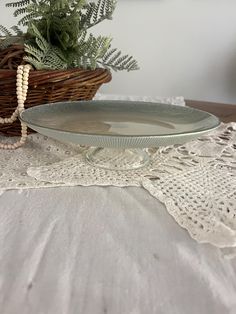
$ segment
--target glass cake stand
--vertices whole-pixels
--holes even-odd
[[[90,146],[85,155],[86,161],[96,167],[121,170],[125,170],[136,169],[145,166],[149,161],[149,156],[147,153],[146,148],[170,145],[183,143],[192,140],[217,127],[220,123],[219,119],[212,114],[199,110],[187,107],[167,104],[152,103],[148,102],[99,100],[101,101],[94,101],[61,102],[41,105],[27,109],[21,113],[20,120],[25,123],[32,129],[42,134],[60,141],[73,143]]]

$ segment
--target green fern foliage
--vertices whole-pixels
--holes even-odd
[[[82,27],[87,29],[92,27],[98,24],[104,20],[107,19],[112,19],[112,15],[115,9],[116,1],[112,0],[105,1],[103,0],[98,0],[98,2],[97,3],[91,2],[86,5],[84,13],[81,14],[81,25]]]
[[[6,4],[6,7],[24,7],[30,4],[30,0],[21,0],[19,1],[11,2]]]
[[[25,14],[27,10],[27,6],[30,4],[31,0],[20,0],[22,1],[11,2],[6,4],[6,7],[9,7],[16,8],[14,12],[14,16],[17,17],[18,15]]]
[[[23,31],[18,27],[20,26],[14,25],[16,26],[12,26],[11,29],[15,32],[17,36],[23,36]]]
[[[27,54],[23,59],[33,65],[36,69],[40,70],[44,69],[48,70],[51,69],[55,70],[56,69],[66,69],[67,67],[66,59],[64,57],[61,51],[57,47],[53,46],[47,42],[45,38],[43,37],[35,26],[32,26],[33,30],[36,35],[35,41],[36,45],[29,44],[25,43],[25,50]]]
[[[0,35],[7,36],[12,36],[11,30],[10,32],[6,27],[5,27],[1,25],[0,26],[0,31],[2,34]]]
[[[22,39],[23,33],[19,28],[18,26],[12,26],[9,31],[9,29],[8,29],[2,25],[0,25],[0,50],[6,49],[8,47],[16,43],[22,43],[23,40]]]
[[[87,39],[86,38],[85,32],[81,37],[77,48],[75,52],[74,58],[72,58],[72,63],[69,65],[72,67],[83,67],[91,69],[96,69],[99,65],[99,60],[101,60],[102,59],[109,48],[110,47],[111,39],[107,37],[104,37],[100,36],[96,38],[91,34],[90,33]]]
[[[131,56],[127,55],[122,56],[121,51],[118,51],[118,49],[111,49],[107,51],[107,52],[103,57],[101,61],[99,61],[99,65],[100,64],[104,67],[110,68],[115,71],[127,70],[128,71],[137,70],[139,69],[137,61]]]
[[[116,4],[116,0],[98,0],[94,1],[80,0],[18,0],[7,4],[7,6],[15,8],[14,16],[21,17],[17,25],[22,25],[27,27],[27,31],[24,35],[16,25],[12,30],[19,36],[24,37],[24,44],[26,55],[24,59],[31,64],[37,69],[67,69],[75,67],[90,69],[94,69],[98,67],[103,67],[116,71],[125,70],[129,71],[138,69],[137,61],[130,56],[126,55],[122,55],[120,51],[111,47],[111,38],[103,36],[96,37],[92,34],[88,30],[103,21],[112,19]],[[4,36],[4,40],[0,42],[0,49],[10,43],[10,38],[14,37],[12,32],[0,25],[0,36]]]

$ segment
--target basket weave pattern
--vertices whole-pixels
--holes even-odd
[[[87,70],[75,68],[76,69],[64,70],[55,70],[51,71],[39,70],[31,70],[29,76],[29,85],[27,97],[25,104],[25,108],[27,108],[46,103],[52,103],[62,101],[67,101],[90,100],[94,97],[97,91],[103,83],[108,83],[111,79],[111,75],[108,70],[99,68],[94,70]],[[0,117],[5,118],[10,117],[17,106],[16,87],[16,69],[0,69]],[[9,136],[16,136],[20,135],[20,122],[18,120],[12,124],[4,124],[0,126],[0,133]],[[10,56],[8,51],[8,61]],[[1,57],[0,62],[4,60]],[[15,53],[11,51],[11,55]],[[11,65],[13,63],[7,62]]]

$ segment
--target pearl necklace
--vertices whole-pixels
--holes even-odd
[[[24,110],[24,104],[26,99],[28,87],[28,82],[29,72],[32,67],[28,64],[26,65],[22,65],[18,66],[17,71],[16,90],[18,106],[17,107],[13,113],[10,118],[1,118],[0,116],[0,124],[11,123],[12,123],[17,120],[18,115]],[[27,136],[27,125],[21,122],[21,136],[20,140],[13,144],[8,144],[0,143],[0,148],[5,149],[10,149],[12,150],[17,148],[21,146],[25,143]]]

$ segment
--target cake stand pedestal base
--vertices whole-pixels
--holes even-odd
[[[143,149],[127,149],[105,148],[92,148],[94,147],[88,149],[85,153],[85,157],[88,163],[93,166],[105,169],[114,170],[132,170],[140,168],[145,166],[149,163],[150,159],[148,153]]]

